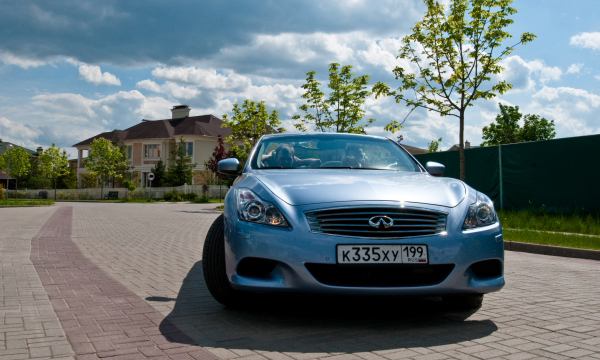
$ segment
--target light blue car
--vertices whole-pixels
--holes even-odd
[[[440,296],[452,305],[473,308],[481,306],[483,294],[500,290],[504,284],[502,231],[491,199],[458,180],[443,177],[444,165],[430,162],[424,167],[399,145],[391,140],[368,135],[313,133],[309,134],[276,134],[263,136],[254,148],[240,175],[238,159],[224,159],[218,165],[220,172],[239,176],[225,198],[224,213],[211,226],[204,244],[203,267],[207,287],[215,299],[225,305],[236,305],[249,293],[290,292],[319,294]]]

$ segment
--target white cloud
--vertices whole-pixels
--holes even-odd
[[[39,130],[30,126],[18,123],[10,120],[4,117],[0,117],[0,134],[2,134],[1,140],[4,142],[10,142],[34,150],[39,144],[35,140],[40,134]]]
[[[555,119],[557,135],[559,137],[587,135],[596,133],[600,133],[600,124],[597,119],[597,115],[600,109],[600,96],[590,93],[586,90],[567,87],[544,87],[532,97],[532,103],[527,106],[524,112],[538,114],[549,119]]]
[[[568,68],[566,74],[580,73],[581,70],[584,64],[582,63],[572,63]]]
[[[146,89],[158,93],[162,93],[177,99],[183,99],[185,100],[194,98],[201,93],[196,87],[190,86],[182,86],[169,81],[165,82],[164,84],[160,85],[153,81],[148,79],[136,83],[136,87]]]
[[[166,68],[156,68],[151,72],[154,77],[177,82],[197,85],[202,88],[215,89],[243,89],[251,86],[251,80],[247,77],[235,73],[231,71],[226,71],[219,73],[214,69],[208,69],[192,67],[168,67]]]
[[[82,79],[88,82],[93,83],[97,85],[99,84],[114,85],[120,86],[121,84],[120,80],[114,75],[107,72],[102,73],[101,68],[95,65],[80,65],[79,68],[79,74]]]
[[[570,45],[574,45],[579,47],[584,48],[595,50],[600,50],[600,32],[584,32],[573,36],[570,39]]]
[[[497,76],[498,79],[508,81],[506,82],[513,85],[512,92],[527,91],[534,90],[536,83],[534,76],[543,85],[551,81],[559,81],[562,75],[562,71],[559,67],[553,66],[546,66],[543,60],[524,61],[521,57],[515,55],[502,60],[501,65],[506,69]]]
[[[30,67],[37,67],[42,66],[48,63],[45,61],[16,56],[8,52],[0,51],[0,61],[7,65],[15,65],[20,67],[26,69]]]

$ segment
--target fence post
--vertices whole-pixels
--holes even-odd
[[[503,202],[503,179],[502,158],[502,154],[501,145],[498,145],[498,150],[499,164],[498,162],[499,170],[499,182],[500,202],[500,209],[504,211]]]

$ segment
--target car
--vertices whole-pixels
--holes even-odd
[[[502,231],[492,200],[459,180],[443,177],[445,166],[429,161],[424,167],[398,143],[382,137],[354,134],[326,133],[265,134],[255,145],[242,169],[236,158],[222,159],[217,166],[221,173],[239,175],[224,200],[224,212],[211,225],[204,243],[202,264],[207,287],[216,301],[229,306],[239,305],[248,293],[291,293],[339,295],[437,296],[452,305],[475,309],[481,306],[484,294],[500,290],[504,285],[504,256]]]

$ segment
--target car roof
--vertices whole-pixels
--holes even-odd
[[[320,136],[329,136],[334,137],[338,136],[364,138],[369,138],[385,140],[391,140],[384,137],[379,136],[362,134],[340,133],[313,132],[294,132],[292,133],[284,133],[270,134],[266,134],[262,136],[263,139],[267,139],[283,137],[313,136],[317,135]]]

